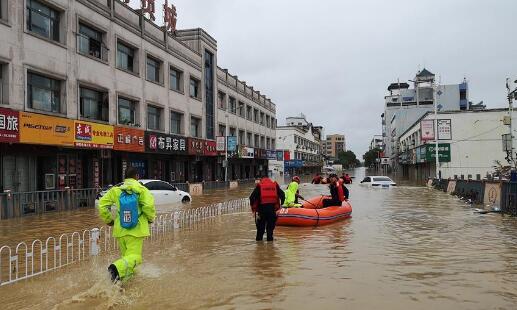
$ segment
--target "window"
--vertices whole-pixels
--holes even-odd
[[[78,49],[80,53],[104,60],[107,60],[107,50],[102,42],[103,33],[83,24],[79,23],[79,32],[77,35],[77,39]]]
[[[59,42],[60,40],[59,36],[60,36],[59,30],[60,22],[60,12],[59,12],[40,2],[35,0],[27,0],[27,29],[32,32],[42,36],[51,40]]]
[[[245,104],[239,101],[238,104],[238,109],[239,117],[240,115],[243,119],[245,116]]]
[[[161,122],[161,118],[163,110],[162,108],[149,105],[147,109],[147,124],[148,129],[155,130],[162,130]]]
[[[264,149],[266,145],[265,144],[265,137],[261,136],[263,137],[260,137],[260,147]]]
[[[224,110],[226,110],[226,95],[222,92],[218,92],[218,108]]]
[[[230,127],[229,132],[229,136],[235,137],[236,135],[236,128]]]
[[[7,15],[8,9],[8,5],[7,1],[0,0],[0,20],[4,20],[7,21],[8,19],[8,13]]]
[[[258,147],[256,148],[260,147],[259,135],[255,134],[254,137],[254,147]]]
[[[259,118],[260,125],[264,126],[264,118],[265,114],[262,112],[260,112],[260,120]]]
[[[276,143],[275,139],[272,138],[271,141],[271,147],[272,149],[276,149]]]
[[[8,87],[8,73],[7,75],[8,65],[6,64],[0,63],[0,104],[7,104],[9,100],[8,99],[8,95],[7,93],[9,88]]]
[[[201,137],[201,121],[200,119],[195,117],[191,117],[190,132],[191,136],[194,137]]]
[[[270,148],[271,144],[271,141],[269,137],[267,137],[266,140],[266,149],[272,149]]]
[[[124,125],[139,126],[136,122],[136,108],[137,104],[136,101],[134,101],[127,99],[119,97],[118,100],[118,123]]]
[[[269,128],[271,127],[271,120],[269,115],[266,115],[266,127]]]
[[[252,133],[249,133],[248,131],[247,136],[247,144],[248,146],[252,146],[253,144],[252,137]]]
[[[161,66],[161,61],[152,57],[148,56],[147,57],[147,80],[157,83],[161,83],[161,76],[160,72]]]
[[[108,122],[109,120],[109,110],[108,93],[95,90],[83,87],[80,87],[80,113],[81,117],[86,118]]]
[[[136,68],[138,67],[136,64],[136,59],[135,55],[137,50],[125,44],[118,41],[117,44],[117,57],[116,62],[117,68],[128,71],[136,73],[137,72]]]
[[[256,123],[259,123],[259,111],[258,109],[254,109],[254,116],[253,114],[254,118],[254,122]]]
[[[238,113],[237,112],[236,102],[235,98],[231,97],[229,97],[229,102],[230,112],[234,114]]]
[[[218,135],[221,136],[226,136],[226,126],[224,125],[219,125],[218,130]]]
[[[183,120],[182,122],[183,116],[183,114],[175,112],[171,112],[171,133],[177,134],[181,134],[183,133],[182,126]]]
[[[49,112],[61,113],[61,81],[50,78],[34,73],[28,73],[27,84],[28,82],[28,107],[37,110]]]
[[[238,141],[239,145],[244,145],[246,144],[245,139],[245,131],[243,130],[239,130],[239,134]]]
[[[195,98],[200,98],[199,87],[199,80],[195,79],[191,77],[190,80],[189,87],[189,91],[190,97]]]
[[[166,182],[162,181],[154,181],[144,184],[144,186],[149,190],[159,190],[172,191],[176,191],[177,189],[173,186]]]
[[[183,92],[182,82],[183,78],[183,72],[173,67],[170,67],[170,74],[169,79],[170,85],[170,89],[175,91],[182,92]]]
[[[272,123],[271,126],[272,129],[276,129],[276,119],[272,117],[271,120]]]
[[[246,106],[246,116],[247,120],[253,121],[251,120],[253,120],[252,115],[252,110],[251,106]]]

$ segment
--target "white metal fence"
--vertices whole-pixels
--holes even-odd
[[[117,248],[116,239],[112,237],[110,226],[102,227],[61,235],[57,238],[51,236],[44,241],[37,239],[31,243],[19,242],[15,248],[5,245],[0,248],[0,286],[9,284],[45,273],[78,262],[86,260],[91,256],[95,256],[104,253],[109,253]],[[227,214],[244,212],[249,210],[249,199],[243,198],[198,208],[188,209],[159,215],[151,226],[151,240],[155,240],[177,229],[186,228],[197,222]]]

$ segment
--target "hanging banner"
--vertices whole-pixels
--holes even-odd
[[[188,138],[188,154],[192,155],[205,156],[217,156],[216,145],[216,141],[199,139],[193,138]]]
[[[227,137],[228,141],[227,148],[228,146],[228,151],[233,152],[237,151],[237,137],[233,136],[228,136],[230,137]]]
[[[284,151],[277,151],[276,154],[276,160],[279,161],[283,161],[284,159]]]
[[[145,152],[145,133],[143,130],[131,128],[121,127],[116,126],[114,130],[115,135],[114,144],[114,150],[120,151],[137,152]]]
[[[216,150],[219,151],[223,151],[223,153],[226,149],[226,145],[225,147],[226,141],[226,137],[222,136],[218,136],[217,138],[216,136]]]
[[[286,161],[290,160],[290,151],[286,150],[285,152],[284,150],[283,156],[283,160]]]
[[[174,154],[178,154],[180,155],[187,154],[187,138],[180,136],[171,135],[167,134],[154,132],[145,131],[145,151],[151,153]]]
[[[10,109],[0,108],[0,142],[13,143],[19,142],[19,112]]]
[[[114,126],[82,121],[75,121],[74,123],[75,131],[74,129],[75,135],[74,143],[76,147],[90,148],[101,149],[113,149],[114,141]]]
[[[20,143],[41,144],[46,145],[69,146],[69,147],[74,146],[74,121],[69,119],[44,115],[40,114],[25,112],[20,112]]]
[[[441,140],[451,140],[452,138],[451,124],[451,120],[449,119],[439,119],[438,122],[438,139]]]
[[[421,126],[421,139],[422,141],[429,140],[433,140],[435,139],[434,134],[434,120],[429,120],[425,119],[427,120],[422,120],[420,124]]]

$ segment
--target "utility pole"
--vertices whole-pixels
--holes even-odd
[[[511,91],[509,79],[508,77],[506,80],[506,87],[508,91],[509,114],[510,122],[509,126],[510,134],[510,148],[509,161],[511,165],[511,169],[514,173],[516,169],[516,162],[514,156],[514,147],[513,120],[513,100],[517,95],[517,88]]]
[[[434,115],[435,121],[434,121],[435,149],[435,163],[436,169],[435,171],[436,179],[440,179],[439,168],[439,149],[438,128],[438,118],[437,114],[438,108],[438,98],[442,93],[440,89],[440,84],[439,82],[437,86],[433,81],[435,93],[433,100],[434,100]]]
[[[228,146],[229,128],[229,124],[228,119],[229,117],[227,112],[225,115],[226,126],[225,129],[225,182],[228,182],[228,164],[229,166],[228,159]]]

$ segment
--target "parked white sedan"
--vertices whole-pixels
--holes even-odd
[[[393,186],[396,186],[396,183],[388,177],[384,176],[366,176],[361,182],[361,184],[378,188],[389,188]]]
[[[186,192],[180,190],[175,187],[167,182],[159,180],[147,179],[143,179],[138,181],[149,189],[153,195],[155,200],[155,205],[161,205],[177,203],[181,202],[186,203],[191,202],[192,198],[190,194]],[[95,203],[96,207],[100,198],[108,191],[110,186],[99,193],[96,199]],[[119,183],[114,186],[119,186],[124,183]]]

